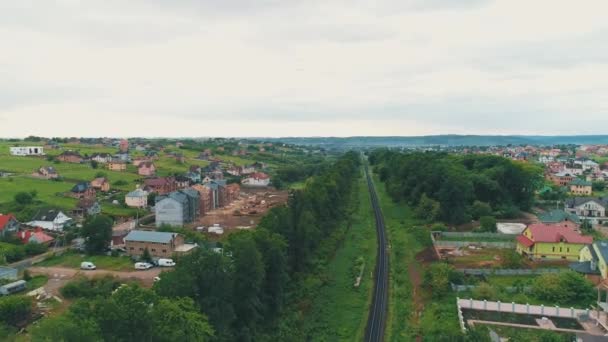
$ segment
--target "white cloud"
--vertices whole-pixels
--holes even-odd
[[[452,133],[540,133],[547,134],[606,133],[601,129],[608,121],[608,77],[608,22],[604,19],[608,4],[602,0],[581,2],[540,0],[400,1],[211,1],[65,1],[53,3],[45,1],[8,1],[0,3],[0,41],[2,45],[0,67],[0,136],[47,135],[143,135],[154,136],[217,135],[260,136],[305,135],[406,135]]]

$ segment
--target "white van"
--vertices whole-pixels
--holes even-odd
[[[158,258],[158,265],[164,267],[171,267],[175,266],[175,262],[171,259],[164,258],[160,258],[159,260]]]
[[[96,266],[91,262],[86,261],[81,263],[80,268],[83,270],[95,270],[96,268]]]
[[[135,269],[138,270],[146,270],[152,268],[153,266],[152,264],[145,262],[136,262],[134,265]]]

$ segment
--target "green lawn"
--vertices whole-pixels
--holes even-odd
[[[370,273],[374,270],[377,245],[373,215],[366,184],[363,178],[359,181],[358,204],[350,229],[346,234],[342,245],[336,252],[334,257],[328,265],[324,276],[329,279],[327,284],[320,289],[319,294],[313,301],[311,312],[307,316],[305,322],[306,329],[313,340],[340,341],[359,341],[363,339],[371,298],[371,292],[373,288],[373,280]],[[363,274],[361,283],[358,289],[353,285],[361,269],[356,266],[363,265]]]
[[[4,178],[0,178],[0,199],[0,203],[7,203],[13,201],[14,195],[20,192],[24,191],[28,192],[33,190],[37,190],[37,199],[51,205],[66,209],[73,208],[76,203],[76,200],[72,198],[66,198],[61,195],[59,197],[57,194],[69,191],[73,186],[73,184],[62,182],[58,182],[47,180],[31,178],[23,176],[15,176],[17,177]]]
[[[537,275],[520,275],[500,276],[494,275],[492,276],[488,276],[487,281],[490,285],[499,286],[510,287],[520,283],[520,284],[529,285],[533,282]]]
[[[98,269],[104,270],[121,271],[128,271],[133,270],[133,262],[130,258],[125,256],[121,257],[116,257],[101,255],[94,255],[90,256],[69,252],[70,253],[65,253],[59,256],[53,256],[35,265],[45,267],[56,266],[72,268],[80,268],[81,262],[86,261],[94,262]]]
[[[26,286],[28,291],[34,290],[43,286],[48,282],[48,277],[45,275],[35,275],[37,276],[33,276],[29,281],[28,280]]]

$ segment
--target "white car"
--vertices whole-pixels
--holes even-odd
[[[95,270],[96,268],[96,267],[92,262],[88,262],[86,261],[81,263],[80,268],[83,270]]]
[[[152,264],[145,262],[138,262],[134,264],[135,269],[138,270],[146,270],[152,268],[153,266]]]
[[[171,267],[175,266],[175,262],[171,259],[161,258],[158,261],[158,265],[164,267]]]

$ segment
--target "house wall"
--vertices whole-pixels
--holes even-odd
[[[137,197],[130,197],[126,196],[125,201],[126,205],[132,207],[143,207],[147,206],[147,196]]]
[[[20,146],[16,147],[10,147],[10,154],[16,156],[21,156],[40,155],[44,155],[44,151],[43,147],[39,146]]]
[[[536,259],[546,259],[555,260],[564,259],[572,261],[579,261],[580,251],[586,246],[583,244],[573,244],[562,242],[557,243],[536,243],[533,247],[533,257]]]
[[[127,165],[123,163],[108,163],[108,169],[114,171],[126,171],[127,167]]]
[[[159,226],[163,224],[167,224],[173,226],[182,226],[186,218],[186,209],[182,204],[171,198],[166,198],[156,203],[155,210],[156,226]]]
[[[570,188],[570,192],[575,195],[591,195],[592,193],[592,188],[591,186],[587,186],[571,185]]]
[[[598,268],[600,271],[602,278],[605,279],[608,277],[608,267],[605,260],[601,257],[600,256],[602,255],[598,249],[598,248],[595,247],[595,243],[594,245],[592,245],[595,250],[599,260],[598,261]]]
[[[171,257],[174,253],[176,247],[184,244],[184,240],[181,235],[177,235],[171,242],[163,244],[163,243],[146,242],[134,241],[125,241],[125,246],[128,254],[132,256],[141,256],[146,248],[147,248],[151,256],[156,258],[167,257]]]

